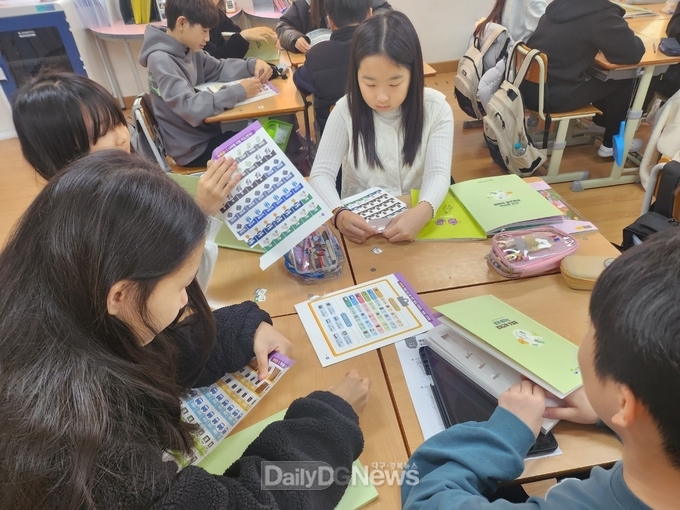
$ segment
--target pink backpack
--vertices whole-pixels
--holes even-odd
[[[577,239],[553,227],[543,227],[528,230],[506,231],[496,234],[492,239],[492,248],[487,257],[489,264],[501,275],[510,278],[517,278],[534,276],[553,271],[558,269],[563,258],[575,252],[578,247]]]

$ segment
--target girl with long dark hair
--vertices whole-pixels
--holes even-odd
[[[14,510],[119,508],[123,509],[334,508],[345,488],[334,485],[323,491],[261,491],[260,463],[265,460],[287,461],[316,460],[349,470],[363,447],[357,414],[365,404],[369,383],[353,373],[329,391],[318,391],[291,404],[285,420],[269,426],[223,476],[214,476],[193,465],[178,472],[175,462],[162,462],[163,451],[190,452],[194,444],[194,426],[180,420],[180,394],[188,388],[209,385],[226,373],[237,370],[255,357],[261,370],[270,351],[290,352],[290,342],[271,326],[271,318],[252,301],[211,312],[195,280],[208,220],[192,199],[156,167],[122,151],[110,150],[82,157],[48,183],[22,217],[0,257],[0,479],[0,507]]]
[[[342,164],[341,196],[346,197],[376,186],[395,196],[407,194],[414,188],[420,189],[419,203],[393,219],[382,234],[392,242],[412,241],[425,224],[431,219],[446,195],[451,179],[451,164],[453,137],[453,115],[443,93],[424,87],[422,50],[415,28],[402,12],[390,11],[364,21],[356,30],[352,44],[348,80],[348,94],[339,100],[328,119],[309,181],[334,211],[334,223],[350,241],[361,243],[378,232],[360,216],[342,207],[341,197],[336,190],[336,177]]]
[[[494,23],[504,26],[514,41],[522,41],[526,42],[536,28],[538,21],[543,14],[550,0],[496,0],[496,1],[489,15],[476,26],[473,35],[475,37],[481,37],[487,24]]]

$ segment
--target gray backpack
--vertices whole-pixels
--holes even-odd
[[[525,177],[532,175],[537,168],[544,164],[547,158],[544,152],[535,147],[526,130],[524,107],[521,94],[518,87],[522,82],[535,55],[539,53],[538,50],[532,50],[525,58],[513,82],[509,82],[509,75],[512,62],[512,57],[515,53],[513,48],[506,67],[505,79],[490,100],[486,109],[486,114],[483,118],[484,128],[484,136],[493,160],[506,171]]]

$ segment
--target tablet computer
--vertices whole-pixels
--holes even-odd
[[[432,391],[440,413],[443,423],[446,428],[456,424],[471,421],[485,421],[489,419],[498,404],[498,400],[480,387],[473,381],[449,363],[428,346],[420,347],[420,353],[426,373],[433,379]],[[527,455],[529,457],[553,452],[558,446],[557,441],[550,431],[548,434],[541,433]]]

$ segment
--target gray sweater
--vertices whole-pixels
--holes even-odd
[[[225,88],[215,93],[196,91],[194,87],[204,83],[217,81],[226,82],[253,76],[256,59],[215,59],[204,51],[193,52],[165,32],[166,28],[149,25],[146,29],[139,59],[140,64],[148,69],[149,86],[151,93],[153,111],[158,123],[167,152],[179,165],[186,165],[200,155],[205,149],[210,139],[221,134],[219,124],[206,124],[203,119],[216,115],[246,99],[245,89],[240,85]]]

